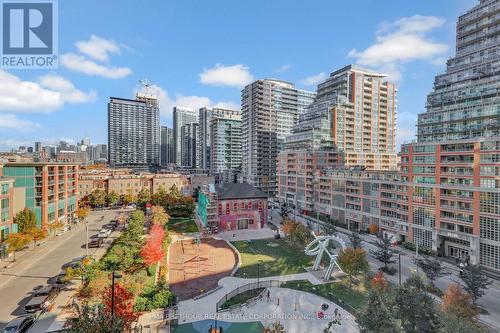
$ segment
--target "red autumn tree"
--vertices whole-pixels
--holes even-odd
[[[133,299],[133,294],[125,289],[120,283],[115,283],[114,298],[114,313],[116,318],[119,318],[123,321],[126,333],[130,331],[132,323],[137,320],[139,315],[133,311],[134,302]],[[107,292],[105,293],[104,300],[105,309],[107,313],[112,314],[112,289],[108,288]]]
[[[145,266],[149,266],[157,262],[163,258],[165,254],[163,248],[164,228],[157,224],[153,224],[153,226],[151,229],[148,240],[141,250],[141,256],[143,260]]]
[[[443,297],[443,301],[441,306],[443,311],[461,318],[471,319],[477,315],[477,313],[472,304],[472,298],[470,294],[465,291],[456,283],[448,284],[448,288]]]
[[[371,282],[371,287],[381,293],[383,293],[387,292],[389,288],[389,284],[385,278],[383,273],[382,271],[378,271],[372,279]]]

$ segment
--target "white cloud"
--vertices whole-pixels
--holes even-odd
[[[40,128],[40,124],[32,122],[31,121],[18,118],[16,114],[11,114],[5,113],[7,114],[0,114],[0,128],[15,129],[13,130],[20,131],[32,131],[36,129]]]
[[[448,51],[449,46],[443,43],[435,42],[427,36],[429,32],[443,25],[445,20],[437,17],[416,15],[414,16],[401,18],[391,23],[383,23],[380,29],[377,31],[375,43],[367,48],[361,51],[354,49],[349,52],[348,57],[356,58],[358,64],[372,67],[380,69],[385,67],[393,71],[391,79],[399,76],[404,63],[416,60],[424,60],[432,62],[437,58],[442,58],[444,54]]]
[[[95,100],[95,92],[85,93],[75,88],[73,84],[69,81],[60,76],[54,74],[50,74],[40,77],[37,82],[27,81],[23,81],[16,76],[5,71],[0,71],[0,112],[22,112],[45,113],[54,111],[62,107],[65,102],[70,103],[85,103]]]
[[[121,52],[120,47],[113,41],[102,38],[95,35],[91,35],[90,40],[86,41],[79,41],[74,44],[80,52],[90,57],[99,61],[109,61],[109,53],[120,54]]]
[[[241,110],[241,104],[237,104],[236,102],[230,101],[222,101],[217,103],[212,107],[218,108],[234,110]]]
[[[241,88],[246,85],[252,82],[254,79],[253,75],[249,72],[249,68],[241,64],[238,64],[230,66],[225,66],[221,63],[217,63],[214,68],[204,68],[203,72],[199,74],[200,79],[200,83],[208,85],[223,86],[228,86],[237,88]]]
[[[283,65],[276,69],[275,72],[280,73],[286,72],[287,71],[291,68],[291,64],[283,64]]]
[[[29,81],[23,81],[16,76],[4,71],[0,71],[0,111],[15,112],[39,112],[43,113],[53,111],[61,107],[64,103],[59,92],[43,88],[37,83]]]
[[[46,88],[60,92],[63,101],[71,103],[82,103],[91,102],[96,100],[96,95],[95,91],[93,91],[86,93],[80,90],[76,89],[74,85],[68,80],[58,75],[54,74],[49,74],[39,77],[40,85]]]
[[[131,74],[132,70],[127,67],[116,67],[101,65],[80,55],[72,53],[66,53],[61,56],[61,64],[65,67],[71,70],[89,75],[96,76],[113,79],[120,79],[125,77]]]
[[[310,76],[300,81],[303,84],[309,86],[316,85],[324,81],[328,76],[326,73],[322,72],[318,73],[318,74]]]

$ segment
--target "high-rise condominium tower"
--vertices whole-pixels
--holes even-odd
[[[316,98],[305,113],[301,115],[292,135],[287,138],[286,145],[288,150],[335,146],[344,156],[346,166],[362,166],[368,169],[381,170],[387,170],[396,169],[395,129],[396,119],[396,96],[397,90],[394,84],[386,80],[386,75],[360,68],[354,65],[349,65],[339,70],[332,72],[326,81],[318,85]]]
[[[234,110],[218,108],[199,108],[199,126],[200,124],[199,132],[198,147],[197,147],[200,163],[201,168],[207,171],[211,169],[211,130],[210,130],[213,119],[220,118],[230,117],[234,114],[240,114],[240,112]]]
[[[315,95],[313,92],[297,89],[290,83],[272,79],[265,79],[256,81],[246,86],[242,92],[242,147],[243,155],[242,166],[244,179],[250,184],[260,188],[270,195],[275,195],[277,188],[276,174],[277,170],[277,155],[280,149],[284,148],[285,137],[290,134],[292,126],[297,122],[298,117],[313,100]]]
[[[181,147],[181,166],[192,168],[200,168],[200,164],[199,155],[197,149],[198,144],[197,143],[199,136],[199,123],[189,123],[181,126],[181,140],[182,138]]]
[[[218,116],[213,118],[210,124],[210,153],[211,159],[210,168],[211,174],[221,173],[227,171],[235,171],[241,169],[242,154],[241,135],[241,112],[227,110],[223,116]]]
[[[108,159],[111,167],[121,167],[144,168],[155,167],[159,165],[160,130],[159,119],[159,109],[158,100],[150,95],[138,93],[135,100],[113,97],[111,97],[108,106]]]
[[[180,166],[182,163],[182,158],[183,140],[181,130],[184,125],[194,123],[198,123],[198,112],[193,109],[181,107],[174,107],[173,112],[173,127],[175,158],[175,163]]]
[[[448,60],[446,72],[435,77],[434,91],[429,94],[427,100],[426,111],[418,116],[418,127],[417,136],[419,142],[454,140],[500,135],[500,98],[498,86],[500,78],[500,17],[497,13],[500,8],[500,2],[496,0],[481,0],[479,4],[463,15],[459,17],[457,25],[456,50],[456,55]]]
[[[174,142],[173,129],[161,125],[161,141],[160,158],[162,166],[167,166],[168,164],[175,163],[174,146]]]

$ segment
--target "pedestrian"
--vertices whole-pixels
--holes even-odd
[[[267,294],[267,300],[269,303],[270,299],[270,292],[268,289]]]
[[[277,305],[279,306],[280,305],[280,301],[278,296],[277,301]]]

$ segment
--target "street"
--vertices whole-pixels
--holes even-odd
[[[49,240],[34,250],[30,243],[30,249],[23,253],[16,254],[16,257],[20,258],[14,266],[8,269],[0,271],[0,330],[5,324],[16,316],[24,313],[23,308],[28,301],[34,287],[47,284],[47,280],[61,272],[61,266],[75,258],[80,257],[85,255],[85,243],[86,235],[84,223],[80,223],[69,231],[59,236]],[[89,238],[100,230],[102,225],[107,223],[117,216],[118,211],[114,211],[99,211],[91,212],[87,220],[89,223]],[[93,254],[97,249],[89,249],[89,254]]]
[[[498,306],[500,297],[500,281],[492,280],[493,283],[491,284],[483,297],[478,300],[478,304],[488,311],[490,315],[481,315],[480,319],[491,326],[496,328],[500,328],[500,306]],[[398,249],[401,254],[401,277],[402,283],[414,273],[416,269],[414,261],[415,254],[405,250]],[[435,285],[443,291],[446,291],[447,287],[450,283],[456,282],[460,283],[459,271],[456,266],[443,261],[443,266],[449,273],[449,274],[436,280]],[[367,254],[367,259],[370,265],[371,270],[376,271],[384,264],[377,260],[370,254],[370,250],[375,250],[379,248],[374,244],[377,240],[377,236],[364,234],[360,236],[364,239],[363,246]],[[279,213],[281,209],[273,209],[269,211],[272,218],[269,221],[279,227],[282,220]],[[289,217],[307,226],[306,220],[298,214],[289,213]],[[392,276],[385,274],[386,278],[391,282],[395,284],[399,284],[399,273],[397,272]],[[345,244],[351,244],[347,235],[341,231],[336,234],[347,242]],[[318,228],[318,224],[314,222],[309,222],[310,227],[315,233]],[[396,254],[393,259],[397,260],[392,266],[398,269],[398,255]]]

